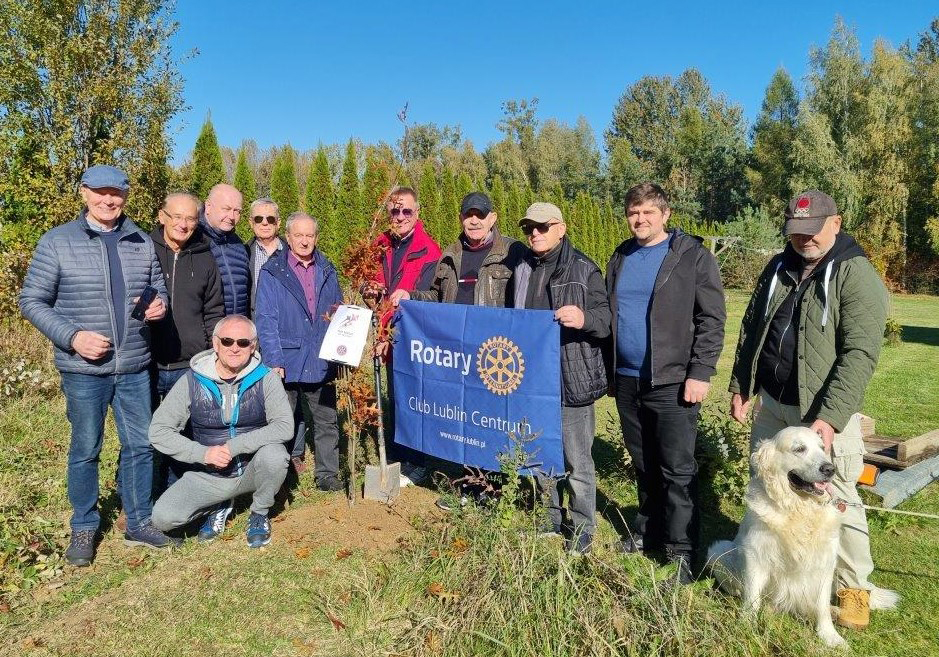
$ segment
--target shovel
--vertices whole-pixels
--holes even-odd
[[[400,494],[400,481],[401,467],[400,463],[387,464],[383,424],[383,416],[381,396],[381,358],[376,354],[373,358],[374,379],[376,395],[377,416],[377,438],[379,458],[379,466],[366,465],[365,476],[364,498],[388,503],[394,500]],[[373,325],[377,326],[377,317],[373,314]]]

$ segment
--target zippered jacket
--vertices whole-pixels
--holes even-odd
[[[793,263],[800,259],[789,244],[782,253],[771,258],[759,279],[742,321],[729,390],[750,398],[760,390],[756,377],[761,351],[776,348],[780,358],[794,359],[797,379],[799,409],[805,423],[822,419],[841,433],[852,415],[861,410],[864,394],[878,360],[882,345],[889,300],[885,285],[863,251],[849,234],[839,233],[831,250],[814,269],[798,299],[791,334],[797,339],[776,345],[766,345],[767,336],[780,308],[798,288],[799,271],[792,271]]]
[[[147,367],[151,359],[149,323],[131,317],[135,298],[139,297],[147,285],[153,286],[166,305],[168,301],[161,268],[152,240],[127,217],[120,217],[116,230],[120,235],[117,246],[125,281],[125,298],[115,305],[112,301],[107,250],[98,233],[89,226],[84,209],[77,219],[51,229],[41,237],[34,252],[19,299],[20,313],[54,344],[54,363],[60,372],[103,375],[139,372]],[[93,331],[107,336],[116,347],[99,360],[87,361],[70,347],[74,336],[81,330]],[[125,332],[122,340],[115,336],[116,328],[115,308],[123,307]]]
[[[229,232],[218,231],[210,225],[202,213],[199,224],[209,241],[212,253],[215,257],[221,280],[226,315],[237,314],[248,316],[250,309],[249,300],[251,284],[248,255],[245,245],[233,230]]]
[[[479,268],[478,279],[474,291],[474,305],[497,307],[504,307],[512,305],[512,299],[506,295],[513,270],[521,260],[528,248],[516,240],[501,235],[496,227],[493,227],[492,247]],[[460,240],[445,249],[437,264],[430,289],[426,291],[416,290],[410,292],[411,299],[417,300],[453,303],[457,297],[463,252],[463,245]]]
[[[604,288],[602,275],[597,265],[574,247],[565,236],[560,243],[557,264],[548,281],[548,295],[551,308],[555,310],[567,305],[577,306],[584,312],[584,325],[580,330],[561,326],[561,383],[562,403],[566,406],[581,406],[591,404],[606,393],[607,385],[601,346],[609,335],[611,322],[609,305]],[[513,280],[514,308],[523,308],[535,263],[531,251],[516,267]]]
[[[228,477],[240,475],[253,454],[264,445],[285,442],[293,438],[293,412],[279,375],[261,364],[260,356],[256,350],[247,365],[232,382],[226,382],[218,375],[215,364],[217,356],[212,349],[195,355],[190,362],[191,370],[175,384],[154,414],[149,431],[149,439],[154,448],[178,461],[194,464],[214,475]],[[224,469],[205,467],[205,452],[209,447],[228,444],[233,461]],[[187,423],[192,427],[192,438],[182,435]]]
[[[267,367],[281,367],[285,369],[285,383],[317,383],[332,380],[336,373],[335,365],[319,358],[319,351],[329,323],[326,318],[343,299],[335,268],[318,249],[314,251],[314,286],[316,293],[316,313],[310,314],[303,288],[296,275],[291,271],[287,261],[288,249],[283,249],[265,263],[261,270],[257,290],[256,321],[262,358]]]
[[[169,299],[169,305],[166,316],[161,320],[152,324],[152,350],[154,362],[162,369],[181,369],[189,366],[190,358],[211,347],[211,335],[216,323],[224,316],[224,305],[218,269],[208,241],[200,227],[195,230],[179,252],[175,252],[166,244],[162,226],[157,226],[150,234],[158,258],[160,262]]]
[[[726,315],[724,292],[716,259],[698,238],[676,229],[670,233],[668,249],[655,280],[649,319],[649,329],[652,385],[657,386],[684,382],[688,378],[707,382],[714,375],[723,344]],[[617,344],[617,304],[615,296],[622,263],[635,239],[622,242],[613,253],[606,270],[606,288],[612,311],[612,337],[605,352],[611,390],[616,370]]]
[[[406,251],[398,268],[392,271],[392,240],[389,230],[376,237],[375,243],[382,246],[385,250],[382,256],[381,268],[378,273],[377,282],[386,287],[389,293],[398,289],[404,289],[410,291],[416,289],[426,268],[430,268],[437,262],[441,255],[441,250],[435,241],[425,231],[422,222],[418,221],[415,225],[412,235],[406,247]]]

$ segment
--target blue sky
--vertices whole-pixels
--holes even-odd
[[[171,45],[180,60],[195,48],[199,54],[180,62],[187,108],[172,124],[176,164],[186,159],[209,110],[221,143],[235,148],[243,138],[254,138],[262,148],[289,142],[300,151],[354,137],[368,142],[397,140],[402,130],[395,116],[407,100],[410,121],[458,124],[479,150],[500,136],[495,126],[505,99],[539,97],[539,116],[572,123],[583,114],[601,139],[617,99],[630,84],[644,75],[677,75],[687,67],[698,67],[717,92],[742,105],[748,118],[756,116],[771,74],[781,65],[799,82],[806,73],[810,46],[826,44],[837,13],[855,28],[865,54],[879,37],[895,45],[917,37],[939,13],[939,3],[916,0],[829,2],[553,2],[368,2],[264,2],[179,0],[175,15],[181,26]]]

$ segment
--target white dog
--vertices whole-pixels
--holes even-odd
[[[793,613],[814,619],[817,634],[827,645],[836,646],[846,643],[833,626],[830,604],[841,520],[839,511],[832,503],[833,492],[830,483],[836,469],[824,450],[821,436],[805,427],[789,427],[759,445],[751,458],[752,477],[745,497],[747,509],[734,541],[720,541],[710,547],[708,561],[718,582],[727,591],[742,596],[745,609],[755,612],[764,601],[777,611]],[[871,594],[871,608],[891,608],[897,601],[896,593],[876,588]]]

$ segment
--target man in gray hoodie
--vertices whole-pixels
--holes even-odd
[[[217,505],[244,493],[253,493],[247,536],[249,547],[260,547],[270,542],[271,530],[268,512],[286,476],[289,457],[284,443],[293,436],[293,413],[279,375],[262,364],[257,348],[257,333],[254,323],[240,315],[230,315],[218,322],[213,333],[213,348],[196,355],[190,361],[191,371],[176,383],[153,416],[148,436],[154,448],[178,461],[194,464],[197,468],[186,473],[158,499],[153,508],[153,524],[164,532],[188,524],[196,518],[208,514],[209,521],[200,530],[199,539],[212,540],[224,530],[224,520],[215,523]],[[191,423],[192,439],[181,434],[187,421]]]

